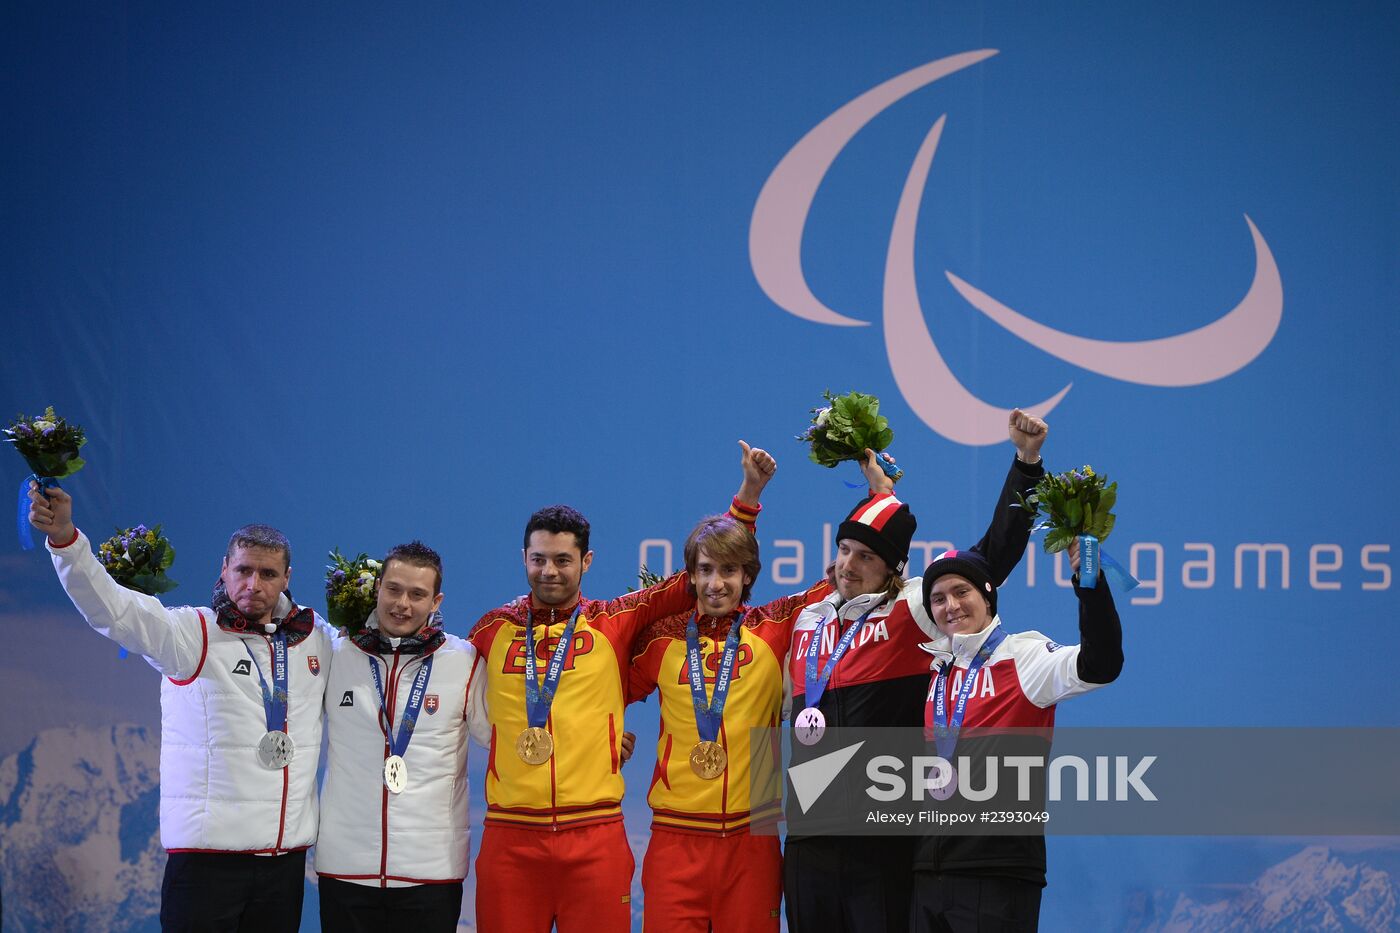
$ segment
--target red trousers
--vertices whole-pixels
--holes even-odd
[[[644,929],[656,933],[706,933],[710,930],[732,933],[778,933],[782,893],[782,857],[778,836],[741,834],[722,837],[683,833],[654,826],[643,864]]]
[[[635,864],[622,821],[557,831],[512,828],[489,824],[484,827],[481,847],[476,863],[476,928],[483,933],[548,933],[556,922],[558,933],[629,933],[631,922],[631,885]]]

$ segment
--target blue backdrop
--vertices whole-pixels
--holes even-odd
[[[228,532],[249,520],[276,523],[294,542],[292,592],[320,609],[323,556],[331,547],[374,552],[418,536],[444,553],[447,627],[461,634],[485,610],[525,590],[518,535],[533,508],[569,501],[593,520],[596,556],[584,592],[612,596],[634,582],[639,560],[665,570],[697,516],[722,509],[737,482],[738,437],[779,456],[761,524],[766,564],[754,598],[771,599],[817,577],[852,492],[792,441],[825,388],[879,394],[919,525],[914,571],[938,545],[975,538],[1010,454],[999,409],[1047,402],[1052,469],[1090,462],[1120,482],[1119,522],[1109,546],[1145,583],[1122,602],[1128,663],[1120,682],[1063,710],[1062,724],[1400,725],[1400,694],[1385,650],[1395,622],[1396,499],[1385,477],[1400,431],[1393,361],[1400,349],[1400,9],[1385,3],[801,3],[690,5],[464,4],[5,4],[0,39],[6,81],[0,288],[7,317],[0,413],[56,408],[89,429],[88,467],[70,482],[80,525],[99,538],[115,525],[162,522],[179,551],[170,603],[206,603]],[[0,721],[0,873],[7,929],[151,929],[163,856],[155,834],[158,675],[85,628],[39,554],[1,543],[0,623],[12,647],[0,664],[11,705]],[[1358,886],[1400,895],[1393,839],[1052,839],[1044,928],[1160,929],[1174,917],[1206,929],[1280,886],[1351,923]],[[1053,561],[1036,553],[1014,574],[1000,602],[1007,623],[1075,641],[1073,602]],[[628,712],[641,749],[629,767],[628,828],[643,849],[655,703]]]

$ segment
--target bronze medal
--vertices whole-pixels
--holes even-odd
[[[516,740],[516,751],[521,760],[530,765],[539,765],[549,760],[553,753],[554,743],[552,736],[544,727],[532,726],[524,730]]]
[[[727,754],[722,746],[718,742],[712,741],[701,741],[694,746],[689,757],[690,766],[696,775],[705,780],[714,780],[724,773],[727,767]]]

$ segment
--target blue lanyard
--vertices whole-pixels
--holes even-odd
[[[702,668],[697,617],[693,612],[687,624],[687,668],[699,738],[703,741],[714,742],[718,736],[734,664],[738,652],[743,617],[742,613],[736,616],[727,636],[711,699],[707,702]]]
[[[384,718],[386,733],[389,737],[391,755],[403,756],[410,742],[423,701],[432,666],[433,659],[430,654],[424,659],[414,680],[397,734],[393,733],[393,724],[388,712],[386,697],[379,667],[380,661],[375,657],[369,657],[368,660],[380,701],[380,709]]]
[[[287,641],[285,632],[279,629],[270,639],[273,653],[272,673],[273,677],[273,687],[270,692],[262,671],[246,640],[242,643],[258,675],[265,713],[267,731],[285,731],[288,724],[288,686]]]
[[[814,707],[818,705],[836,665],[852,645],[856,634],[863,626],[867,619],[878,605],[877,604],[860,617],[841,637],[828,660],[827,665],[818,673],[820,645],[825,628],[829,620],[824,620],[814,630],[806,652],[805,691],[805,698],[807,707]]]
[[[948,721],[946,702],[946,687],[955,664],[951,659],[936,676],[934,694],[934,709],[935,743],[938,756],[950,761],[963,722],[967,701],[970,696],[976,675],[1008,634],[999,624],[987,638],[967,668],[952,715],[952,722]]]
[[[543,727],[548,720],[558,683],[562,673],[565,658],[582,608],[580,604],[567,624],[551,656],[543,684],[538,681],[533,607],[530,609],[529,622],[526,633],[525,682],[525,692],[527,719],[530,727]]]

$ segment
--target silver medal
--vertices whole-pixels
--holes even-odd
[[[392,794],[400,794],[407,786],[407,771],[406,764],[402,756],[392,754],[385,762],[383,772],[385,785]]]
[[[820,741],[824,734],[826,729],[825,717],[821,711],[814,707],[806,707],[798,715],[794,721],[793,730],[798,741],[805,745],[813,745]]]
[[[257,749],[257,756],[260,764],[265,768],[271,770],[279,770],[288,766],[295,756],[295,745],[287,733],[277,730],[266,732],[259,742]]]

